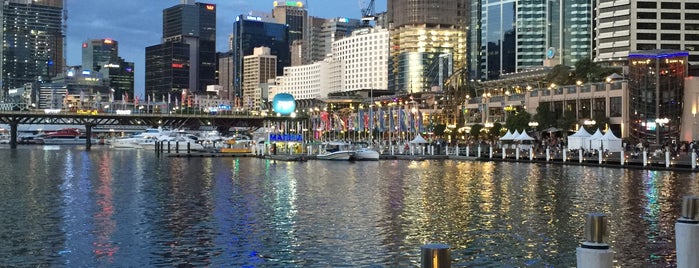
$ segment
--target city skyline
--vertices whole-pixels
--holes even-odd
[[[162,31],[162,15],[163,9],[179,4],[180,0],[161,1],[151,2],[145,5],[140,1],[133,0],[115,1],[100,0],[88,1],[68,0],[66,8],[68,12],[66,39],[66,65],[71,66],[80,65],[82,61],[81,44],[90,39],[110,38],[119,41],[119,56],[135,63],[135,90],[137,95],[144,96],[145,47],[161,43]],[[238,15],[254,11],[271,12],[274,1],[216,0],[198,2],[217,4],[217,52],[223,52],[228,50],[228,36],[232,33],[234,18]],[[301,1],[306,4],[309,11],[309,16],[328,18],[340,17],[357,18],[361,17],[360,1],[353,0],[349,1]],[[377,0],[375,4],[377,12],[386,11],[386,0]]]

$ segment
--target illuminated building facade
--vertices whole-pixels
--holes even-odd
[[[126,61],[118,56],[118,41],[110,39],[93,39],[84,42],[82,45],[82,70],[85,72],[99,73],[99,76],[103,83],[113,90],[115,99],[120,100],[122,96],[126,93],[130,96],[134,96],[134,63]]]
[[[64,38],[65,34],[64,15],[64,5],[63,0],[46,0],[42,1],[22,0],[5,0],[0,2],[2,24],[0,28],[0,33],[2,37],[2,47],[0,51],[1,62],[0,67],[1,76],[0,81],[3,90],[2,95],[7,95],[7,89],[21,87],[27,83],[39,81],[46,82],[64,70]]]
[[[665,50],[651,50],[649,51],[640,51],[629,53],[629,76],[630,136],[639,140],[652,144],[662,144],[671,140],[677,140],[679,136],[679,131],[682,121],[685,79],[687,75],[688,52]]]
[[[596,8],[597,14],[595,21],[595,37],[596,46],[594,52],[595,61],[623,64],[628,62],[627,56],[632,51],[663,49],[689,51],[689,64],[695,65],[699,64],[699,2],[693,1],[632,0],[628,1],[599,0]]]
[[[185,0],[180,4],[163,10],[163,31],[162,44],[146,48],[146,95],[154,94],[161,96],[168,93],[181,94],[183,88],[193,93],[205,92],[206,86],[216,84],[216,5],[204,3],[195,3],[189,0]],[[187,72],[187,86],[183,84],[180,76],[182,72]],[[155,68],[164,67],[174,72],[169,73]],[[174,81],[170,84],[159,84],[160,81]],[[172,53],[169,55],[159,54],[154,56],[148,53]],[[182,54],[186,50],[186,62]],[[167,85],[173,85],[169,90]],[[156,60],[166,60],[161,62]]]
[[[385,90],[388,86],[388,82],[389,36],[388,30],[381,28],[361,28],[353,32],[351,36],[338,40],[333,43],[333,57],[340,61],[343,68],[342,87],[342,91],[355,91],[363,89],[376,89]]]
[[[469,2],[464,0],[389,0],[387,15],[391,33],[390,42],[389,89],[410,93],[428,91],[441,84],[440,77],[444,79],[450,76],[452,70],[457,70],[466,67],[467,39],[466,32],[469,20]]]
[[[190,88],[190,69],[191,65],[190,58],[190,48],[188,44],[184,43],[166,42],[167,43],[151,46],[146,48],[146,69],[145,78],[146,94],[150,95],[154,94],[158,97],[167,95],[172,96],[179,97],[183,90]]]
[[[271,54],[270,48],[264,47],[254,48],[253,55],[244,56],[243,68],[244,72],[243,81],[243,101],[242,106],[252,109],[258,107],[262,104],[262,96],[267,94],[262,94],[260,84],[266,83],[271,79],[276,78],[277,61],[277,57]]]

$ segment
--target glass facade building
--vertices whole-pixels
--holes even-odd
[[[0,84],[3,90],[2,95],[6,95],[8,89],[21,87],[25,84],[39,81],[48,82],[50,78],[62,73],[64,69],[64,38],[65,34],[64,23],[64,9],[62,0],[31,1],[27,0],[5,0],[0,2],[0,7],[2,46],[0,50],[1,63],[0,70],[1,75]]]
[[[630,137],[651,144],[663,144],[671,140],[678,140],[682,114],[683,104],[684,83],[688,68],[688,52],[664,50],[651,50],[647,51],[633,52],[629,54],[629,93]],[[657,119],[668,119],[666,123]]]
[[[496,0],[490,1],[478,0],[473,2],[470,38],[471,46],[469,57],[470,74],[473,79],[491,80],[498,79],[502,74],[513,73],[544,66],[553,66],[559,64],[573,67],[578,60],[591,57],[593,48],[592,43],[592,5],[589,1],[581,0],[558,1],[536,0]]]
[[[177,97],[186,89],[190,88],[190,81],[189,77],[191,64],[190,59],[190,47],[187,43],[165,42],[167,43],[151,46],[146,48],[146,71],[145,75],[146,93],[148,95],[156,94],[156,98],[168,95]]]
[[[163,10],[163,33],[162,44],[146,48],[146,95],[157,94],[164,94],[168,92],[180,94],[182,89],[187,89],[191,92],[205,92],[207,85],[216,85],[216,66],[217,62],[216,49],[216,5],[204,3],[184,3]],[[147,53],[181,53],[180,49],[188,48],[186,63],[180,54],[165,55],[161,54],[151,56]],[[173,83],[173,87],[169,90],[164,87],[168,85],[153,84],[157,81],[178,81]],[[185,86],[179,82],[183,78],[179,76],[183,71],[187,71],[187,85]],[[172,73],[149,69],[164,66],[169,69],[175,68]],[[172,61],[168,62],[152,62],[148,60],[179,60],[183,62]],[[173,77],[161,77],[152,75],[161,75]]]
[[[481,6],[481,23],[480,27],[481,35],[481,41],[477,44],[473,44],[472,48],[480,48],[479,67],[481,71],[480,79],[492,80],[497,79],[503,74],[512,73],[516,71],[516,26],[515,1],[510,0],[504,1],[488,1]]]
[[[234,98],[239,99],[242,97],[243,70],[242,65],[244,56],[252,55],[255,47],[266,47],[270,48],[271,54],[277,56],[277,64],[276,69],[277,75],[283,75],[283,68],[291,65],[291,60],[289,42],[289,31],[287,25],[264,20],[261,16],[241,15],[236,18],[233,29],[233,37],[234,41],[233,48],[233,58],[235,65]]]
[[[134,96],[134,63],[126,61],[118,56],[118,41],[110,39],[94,39],[85,41],[82,45],[82,70],[100,74],[100,78],[105,82],[105,85],[114,90],[114,95],[116,99],[121,99],[121,96],[127,93],[131,96]]]

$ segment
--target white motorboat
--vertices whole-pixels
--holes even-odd
[[[343,160],[348,161],[354,155],[354,151],[348,149],[349,144],[341,142],[329,142],[324,145],[324,151],[323,151],[315,157],[320,160]]]
[[[354,154],[352,158],[353,160],[364,161],[370,160],[371,161],[375,160],[379,160],[380,156],[379,152],[377,152],[377,151],[367,147],[363,147],[358,149],[354,151]]]

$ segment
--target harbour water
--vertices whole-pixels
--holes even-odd
[[[0,163],[0,266],[35,267],[134,267],[138,266],[289,267],[418,267],[420,260],[420,246],[430,243],[450,244],[453,267],[575,267],[575,249],[582,240],[585,214],[592,212],[604,212],[609,216],[610,244],[615,253],[615,265],[622,267],[673,267],[675,262],[674,225],[679,214],[682,195],[699,193],[697,174],[665,171],[634,170],[549,164],[477,162],[451,160],[354,162],[313,161],[285,162],[253,158],[172,158],[141,150],[112,150],[98,147],[88,152],[79,147],[26,146],[15,150],[0,148],[3,157]]]

